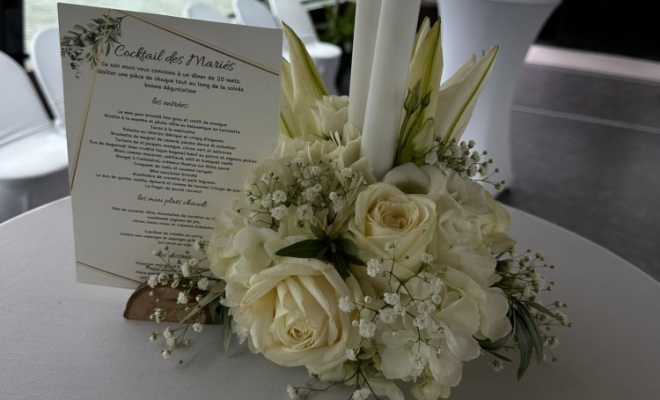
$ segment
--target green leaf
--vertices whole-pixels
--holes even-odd
[[[231,337],[231,326],[232,318],[229,314],[229,308],[223,306],[223,347],[226,355],[228,354]]]
[[[326,253],[330,247],[330,246],[327,245],[320,250],[315,258],[322,260],[324,257]]]
[[[341,250],[345,253],[353,256],[357,256],[359,253],[359,249],[357,245],[351,240],[347,238],[342,237],[338,237],[334,241]]]
[[[494,351],[483,349],[486,351],[497,358],[503,360],[503,361],[512,362],[512,360]]]
[[[525,304],[532,307],[545,314],[553,318],[555,318],[555,314],[543,306],[537,303],[530,301],[525,301]]]
[[[543,349],[543,345],[540,332],[539,332],[537,323],[535,321],[527,308],[520,302],[515,302],[515,306],[517,311],[522,319],[525,325],[531,339],[531,343],[533,348],[536,353],[538,362],[542,362]]]
[[[326,245],[325,241],[320,240],[316,239],[308,239],[293,244],[278,250],[275,254],[279,256],[284,256],[300,258],[316,258],[319,253]]]
[[[327,236],[325,232],[321,229],[315,226],[314,224],[310,223],[309,222],[309,227],[313,234],[320,240],[326,240],[327,238]]]
[[[224,307],[220,305],[219,300],[217,299],[212,302],[212,303],[208,305],[208,309],[209,309],[211,320],[213,324],[222,324],[223,322],[224,317],[223,312]]]
[[[520,355],[520,361],[517,373],[517,379],[520,380],[528,367],[532,356],[532,349],[531,340],[518,313],[514,312],[514,329]]]
[[[182,324],[185,323],[200,312],[202,311],[202,309],[220,297],[225,291],[224,289],[226,285],[224,282],[218,282],[211,291],[204,296],[181,322]]]
[[[340,253],[332,253],[332,262],[335,267],[335,268],[343,279],[345,279],[349,277],[350,276],[346,263],[344,259]]]
[[[510,335],[506,335],[506,336],[502,338],[495,341],[494,342],[488,339],[484,340],[478,340],[478,342],[481,348],[487,351],[495,351],[501,349],[506,344],[510,337]]]
[[[366,263],[359,258],[355,256],[345,253],[343,253],[343,257],[348,264],[352,264],[360,266],[366,266]]]

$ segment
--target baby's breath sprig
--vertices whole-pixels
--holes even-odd
[[[205,307],[214,300],[222,295],[223,291],[217,289],[225,284],[214,277],[210,270],[204,265],[207,260],[204,256],[199,258],[195,257],[187,250],[182,254],[170,252],[169,247],[165,245],[164,249],[156,249],[153,254],[161,259],[162,263],[158,264],[159,273],[151,274],[146,283],[153,289],[148,293],[159,303],[174,291],[178,292],[176,306],[168,308],[155,308],[154,312],[150,315],[150,319],[159,323],[167,320],[169,315],[178,315],[182,312],[188,313],[175,328],[168,327],[160,334],[155,332],[151,334],[150,339],[154,343],[160,336],[164,338],[166,346],[161,352],[163,358],[168,359],[175,350],[189,346],[192,340],[185,338],[190,330],[197,333],[201,332],[203,328]],[[197,251],[203,251],[207,245],[204,241],[194,241],[193,248]],[[184,362],[181,357],[179,363]]]
[[[281,220],[294,210],[298,219],[302,221],[312,221],[319,211],[328,210],[325,225],[331,225],[346,209],[348,200],[356,197],[358,192],[368,184],[350,168],[343,168],[334,160],[321,159],[317,165],[310,165],[301,158],[296,158],[285,163],[289,177],[282,177],[272,171],[264,173],[259,179],[253,175],[246,182],[245,198],[249,207],[242,208],[237,211],[247,216],[244,220],[245,225],[252,225],[277,230]]]
[[[364,400],[373,394],[375,400],[382,400],[383,398],[377,395],[370,381],[373,379],[384,379],[383,375],[375,367],[371,356],[364,355],[358,358],[351,358],[349,355],[349,361],[343,364],[343,369],[344,375],[341,380],[325,382],[320,380],[318,375],[313,375],[304,386],[297,386],[287,385],[287,391],[291,399],[308,399],[310,395],[316,392],[325,392],[333,387],[341,384],[355,387],[350,399],[355,400]]]
[[[541,292],[553,290],[554,282],[549,282],[538,272],[544,269],[554,269],[553,265],[545,264],[545,255],[541,252],[532,253],[529,249],[520,256],[515,246],[510,249],[498,255],[496,271],[502,279],[493,286],[501,288],[510,302],[509,319],[513,328],[509,335],[495,342],[487,341],[480,341],[481,348],[496,357],[491,366],[496,372],[503,368],[501,361],[512,361],[497,352],[502,349],[506,351],[511,350],[518,352],[520,356],[520,361],[518,369],[519,380],[526,370],[534,354],[539,362],[547,358],[545,351],[552,355],[552,362],[557,360],[552,350],[559,344],[558,338],[550,334],[551,327],[556,326],[572,327],[567,317],[560,309],[568,306],[564,303],[556,301],[550,305],[543,305],[538,296]]]
[[[368,260],[366,272],[372,278],[385,280],[385,288],[374,296],[366,296],[359,302],[353,301],[348,297],[343,297],[338,300],[339,311],[350,313],[357,309],[361,318],[352,321],[353,326],[358,328],[362,340],[358,347],[347,351],[347,363],[352,363],[357,375],[357,385],[363,378],[363,384],[355,387],[354,398],[367,398],[371,393],[378,398],[368,384],[369,369],[376,371],[372,357],[375,346],[374,338],[378,325],[388,327],[392,337],[401,340],[402,344],[411,349],[427,348],[439,353],[442,351],[436,340],[445,337],[447,324],[436,318],[436,312],[440,306],[445,285],[442,279],[430,273],[434,257],[426,253],[419,255],[423,265],[419,272],[404,281],[395,274],[397,259],[405,259],[409,257],[400,254],[399,244],[395,241],[385,243],[385,250],[392,258],[376,258]],[[429,361],[422,351],[412,352],[411,357],[414,369],[411,375],[418,376],[428,367]],[[400,329],[404,324],[404,319],[412,320],[415,330]]]
[[[438,166],[438,167],[451,169],[463,176],[479,182],[484,182],[493,185],[497,190],[501,190],[505,186],[506,181],[494,181],[490,179],[500,171],[496,168],[493,172],[490,172],[490,166],[494,163],[491,158],[486,159],[487,151],[480,152],[473,150],[475,142],[471,140],[467,142],[464,141],[458,142],[453,138],[448,141],[434,141],[430,150],[420,158],[412,160],[416,162],[423,160],[424,164]],[[479,174],[482,178],[475,178]]]

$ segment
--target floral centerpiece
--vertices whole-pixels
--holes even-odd
[[[245,191],[217,219],[217,227],[206,242],[195,242],[195,251],[173,257],[166,248],[155,252],[162,260],[148,282],[155,298],[173,290],[178,292],[177,306],[172,309],[156,309],[151,318],[160,322],[184,310],[188,314],[177,326],[152,335],[151,339],[165,338],[164,358],[190,344],[189,331],[201,332],[209,306],[223,323],[225,347],[233,335],[276,364],[289,367],[305,366],[314,379],[306,385],[287,387],[293,399],[339,384],[354,386],[353,399],[379,398],[404,399],[396,381],[412,381],[411,394],[417,399],[446,398],[461,380],[463,363],[486,355],[495,370],[518,357],[518,377],[522,376],[532,359],[543,360],[559,342],[548,330],[553,325],[569,325],[560,302],[543,306],[538,293],[553,289],[540,273],[546,267],[542,253],[517,252],[515,241],[507,235],[510,217],[482,185],[502,186],[502,182],[492,182],[491,160],[460,138],[496,58],[497,46],[477,61],[474,57],[440,86],[442,62],[439,25],[425,20],[409,48],[393,49],[413,58],[404,60],[406,76],[390,84],[404,93],[387,107],[371,104],[386,94],[386,88],[372,86],[384,77],[377,60],[392,49],[378,44],[382,30],[378,31],[373,62],[353,61],[372,68],[366,105],[329,95],[301,41],[285,26],[291,62],[283,60],[280,130],[280,143],[272,159],[261,162],[245,185]],[[389,129],[373,131],[373,121],[394,117],[397,123]],[[398,15],[396,2],[383,2],[380,26],[389,14]],[[367,35],[356,27],[356,51]],[[364,3],[358,3],[358,25],[361,13]]]

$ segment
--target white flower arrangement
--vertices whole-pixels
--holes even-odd
[[[195,242],[194,249],[206,255],[195,259],[189,253],[174,259],[167,249],[153,252],[163,260],[163,271],[148,277],[155,297],[163,291],[178,290],[178,305],[189,313],[178,327],[164,329],[164,359],[191,341],[185,337],[187,331],[202,332],[202,311],[211,304],[225,328],[225,347],[233,334],[274,363],[288,367],[305,366],[315,378],[306,386],[287,386],[290,398],[303,398],[338,384],[354,386],[353,399],[381,398],[404,399],[395,381],[414,381],[410,393],[417,399],[446,398],[461,380],[463,363],[488,354],[496,372],[517,352],[519,358],[518,377],[522,376],[533,357],[540,361],[560,342],[548,332],[551,326],[570,326],[559,301],[544,307],[538,294],[553,288],[540,273],[547,266],[542,253],[517,255],[515,242],[505,233],[511,224],[508,214],[481,185],[491,183],[489,171],[492,162],[473,150],[474,144],[459,141],[477,96],[487,79],[498,51],[495,47],[477,62],[473,59],[440,87],[441,54],[438,26],[424,22],[416,38],[392,168],[380,179],[373,174],[372,158],[363,155],[360,131],[348,121],[349,98],[329,96],[300,40],[285,26],[292,63],[283,62],[281,141],[273,159],[262,162],[247,181],[244,194],[217,218],[217,227],[206,242]],[[151,319],[162,322],[172,310],[156,309]],[[150,338],[154,342],[161,335],[154,333]]]

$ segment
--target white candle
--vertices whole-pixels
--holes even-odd
[[[374,55],[361,143],[361,156],[368,156],[371,160],[374,174],[379,180],[393,167],[396,147],[396,143],[406,92],[409,69],[419,13],[421,0],[385,0],[381,7]]]
[[[356,7],[355,28],[353,44],[350,86],[350,95],[348,115],[348,121],[360,130],[363,129],[364,120],[368,94],[379,19],[382,0],[357,0]]]

